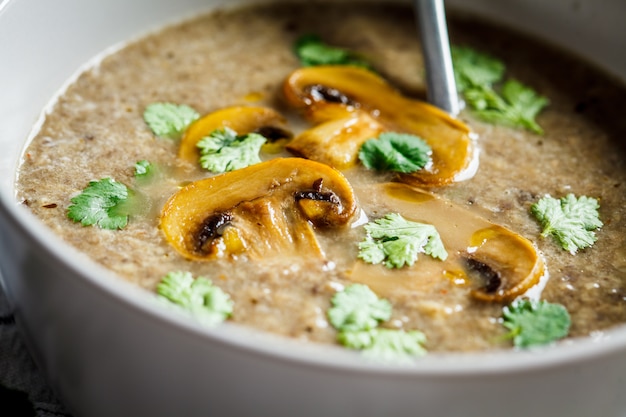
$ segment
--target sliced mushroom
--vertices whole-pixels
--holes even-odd
[[[466,254],[466,272],[478,271],[478,287],[472,291],[473,296],[482,300],[499,302],[510,301],[522,295],[539,281],[545,272],[545,266],[541,257],[531,242],[519,235],[500,226],[494,225],[475,231],[471,237],[471,241]]]
[[[406,183],[423,186],[440,186],[472,176],[476,166],[476,152],[470,129],[465,124],[439,109],[424,102],[405,97],[379,76],[365,69],[347,66],[318,66],[301,68],[290,74],[283,86],[284,95],[291,105],[304,111],[305,116],[314,122],[343,117],[348,112],[360,109],[368,112],[391,130],[414,134],[421,137],[431,146],[433,162],[432,167],[410,174],[401,175],[401,180]]]
[[[349,112],[345,117],[330,120],[317,125],[299,134],[286,146],[287,150],[298,156],[324,163],[338,169],[346,169],[355,165],[360,147],[367,140],[376,137],[385,130],[381,124],[367,113],[362,111]]]
[[[545,271],[544,261],[532,243],[520,235],[493,223],[461,207],[426,192],[401,183],[386,183],[354,190],[364,206],[373,205],[383,210],[396,212],[410,220],[434,225],[439,233],[449,256],[444,262],[423,257],[410,268],[389,270],[385,267],[358,262],[351,275],[353,279],[371,286],[373,290],[383,296],[403,288],[410,291],[426,292],[444,279],[452,279],[468,285],[472,296],[477,299],[495,302],[508,302],[522,295],[539,282]]]
[[[272,140],[292,137],[287,127],[285,118],[273,109],[264,107],[234,106],[221,109],[206,115],[197,120],[186,129],[181,141],[178,156],[182,158],[196,164],[200,155],[197,144],[200,140],[215,130],[227,127],[232,129],[239,134],[258,133]]]
[[[351,186],[340,172],[326,165],[300,158],[278,158],[224,174],[194,182],[181,189],[166,202],[161,214],[161,227],[169,243],[184,257],[196,260],[207,260],[244,253],[250,257],[261,258],[279,255],[300,255],[324,257],[315,235],[315,229],[347,226],[357,211],[355,199]]]

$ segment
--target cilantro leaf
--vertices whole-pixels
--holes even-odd
[[[186,128],[194,121],[199,118],[199,114],[190,106],[159,102],[148,105],[145,110],[143,116],[144,120],[152,131],[154,135],[165,138],[174,139],[179,139]]]
[[[167,274],[157,286],[157,294],[163,298],[181,307],[192,314],[197,319],[203,323],[209,325],[214,325],[223,321],[231,315],[233,310],[233,303],[228,294],[224,292],[218,287],[212,284],[210,280],[204,277],[193,278],[192,274],[188,272],[176,271]]]
[[[336,293],[331,300],[332,306],[327,313],[331,324],[337,329],[341,331],[357,331],[368,330],[376,327],[380,321],[388,320],[391,315],[391,305],[386,299],[379,299],[375,293],[365,285],[361,284],[352,284],[341,291]]]
[[[548,98],[539,95],[533,90],[516,80],[511,79],[504,83],[502,87],[502,95],[507,102],[514,108],[518,117],[516,123],[534,132],[539,133],[543,132],[540,126],[534,120],[541,110],[549,104]]]
[[[296,40],[294,47],[294,51],[300,60],[303,66],[332,65],[351,65],[369,68],[367,61],[354,52],[342,48],[330,46],[323,42],[319,36],[311,34],[307,34],[302,36]]]
[[[509,80],[502,86],[502,96],[498,95],[494,90],[489,87],[475,87],[467,89],[464,94],[466,101],[474,110],[476,115],[487,122],[525,128],[537,134],[542,134],[543,130],[535,120],[536,115],[548,104],[548,100],[544,97],[540,96],[530,88],[514,80]]]
[[[563,249],[575,254],[577,250],[592,246],[597,239],[594,231],[604,226],[599,217],[599,204],[596,199],[584,196],[577,198],[573,194],[569,194],[561,199],[555,199],[547,195],[531,206],[531,211],[543,228],[541,237],[553,236]]]
[[[261,162],[259,155],[261,147],[267,140],[264,136],[256,133],[250,133],[246,135],[238,136],[236,132],[227,127],[223,129],[218,129],[212,132],[198,142],[197,146],[200,150],[201,155],[200,160],[200,165],[204,168],[212,172],[220,173],[234,170],[246,167]]]
[[[424,253],[444,261],[448,256],[440,237],[434,226],[405,220],[402,216],[396,213],[391,213],[381,218],[363,225],[367,233],[366,239],[359,243],[359,257],[366,262],[375,264],[382,263],[389,268],[398,268],[408,265],[413,265],[417,259],[419,253]]]
[[[360,160],[366,168],[382,171],[391,171],[405,173],[411,173],[419,170],[425,167],[431,160],[432,150],[428,144],[422,139],[416,135],[391,132],[385,132],[380,134],[377,139],[370,139],[363,144],[358,155]]]
[[[418,331],[409,331],[378,328],[379,323],[390,319],[392,312],[391,304],[385,299],[381,299],[367,286],[363,284],[352,284],[334,295],[331,301],[332,306],[327,313],[330,322],[338,331],[337,339],[339,343],[349,348],[363,351],[363,354],[371,359],[389,361],[403,361],[412,357],[425,355],[426,351],[422,346],[426,339],[424,334]]]
[[[338,336],[338,341],[343,345],[352,349],[362,350],[365,356],[371,359],[386,361],[402,361],[407,360],[413,357],[425,355],[427,352],[423,345],[426,341],[425,335],[421,332],[416,330],[409,331],[375,328],[368,330],[340,332]]]
[[[515,346],[523,348],[534,346],[547,344],[567,336],[571,322],[569,314],[564,306],[543,301],[518,300],[509,306],[503,308],[503,325],[512,331],[507,336],[512,338]]]
[[[487,54],[479,52],[467,47],[452,46],[451,51],[453,63],[455,79],[458,91],[461,92],[469,88],[479,86],[490,86],[502,80],[505,70],[505,66],[503,62]]]
[[[125,203],[129,196],[129,190],[125,185],[110,178],[104,178],[98,181],[91,181],[85,189],[79,194],[71,199],[71,203],[67,210],[67,216],[72,220],[80,223],[84,226],[96,225],[104,229],[122,229],[127,225],[128,219],[128,215],[121,212],[120,208]]]
[[[136,178],[144,178],[148,176],[152,173],[154,168],[153,166],[149,161],[145,160],[136,161],[134,174]]]
[[[543,131],[534,119],[548,103],[548,99],[539,95],[529,87],[515,80],[507,80],[502,86],[500,94],[492,87],[503,79],[505,68],[504,63],[488,55],[466,47],[454,46],[452,50],[452,57],[458,91],[462,93],[469,107],[473,109],[476,115],[487,122],[523,128],[541,135]]]

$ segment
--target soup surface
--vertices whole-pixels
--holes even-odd
[[[25,152],[18,179],[18,199],[56,233],[117,275],[153,292],[161,278],[172,271],[189,271],[195,276],[206,276],[231,296],[234,305],[231,321],[295,338],[336,344],[337,331],[328,323],[327,312],[334,293],[352,283],[364,283],[392,304],[393,314],[386,327],[424,332],[428,351],[465,351],[511,347],[502,322],[503,302],[482,300],[471,296],[472,284],[455,276],[418,276],[420,265],[436,262],[423,256],[400,278],[383,265],[369,271],[356,254],[364,233],[359,224],[334,230],[315,230],[323,256],[302,252],[251,259],[244,254],[205,261],[188,260],[168,242],[158,223],[165,202],[185,184],[213,175],[178,157],[180,141],[155,137],[142,118],[146,107],[155,102],[184,103],[203,115],[228,106],[263,106],[275,109],[288,119],[288,126],[295,134],[309,126],[300,113],[285,102],[282,87],[287,76],[302,66],[292,47],[301,34],[316,34],[326,42],[356,51],[366,57],[379,74],[406,96],[424,100],[424,69],[412,11],[402,5],[312,3],[281,4],[220,11],[168,28],[125,46],[85,72],[61,95]],[[450,41],[495,55],[505,63],[508,75],[532,87],[550,101],[537,118],[544,134],[484,122],[467,108],[459,116],[475,134],[480,163],[474,177],[428,190],[466,212],[511,230],[535,244],[543,258],[547,272],[532,295],[565,306],[571,317],[570,337],[600,335],[605,328],[626,322],[626,165],[626,120],[623,116],[626,89],[586,64],[534,40],[464,15],[450,14]],[[597,243],[573,255],[559,247],[551,237],[540,237],[541,227],[528,211],[545,194],[559,198],[571,193],[597,198],[603,227],[597,231]],[[115,231],[83,226],[68,219],[70,200],[90,182],[107,177],[128,185],[145,197],[125,228]],[[358,165],[342,171],[354,189],[359,209],[370,219],[398,210],[398,204],[410,204],[412,197],[375,188],[393,176],[372,172]],[[135,163],[144,159],[159,168],[158,180],[139,184],[134,175]],[[278,150],[260,152],[263,160],[291,155],[277,145]]]

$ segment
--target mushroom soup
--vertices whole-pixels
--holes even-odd
[[[399,347],[409,354],[519,347],[596,334],[626,321],[626,212],[624,205],[626,121],[619,112],[626,99],[625,88],[583,62],[539,42],[463,15],[449,15],[457,80],[466,106],[457,119],[425,103],[422,60],[411,10],[404,5],[321,3],[279,4],[220,11],[174,26],[129,44],[82,73],[57,100],[25,152],[18,179],[19,200],[66,241],[121,277],[180,304],[189,304],[196,293],[200,307],[219,304],[218,312],[230,321],[295,338],[367,350],[384,331],[387,345],[402,345],[406,334],[421,348]],[[569,227],[582,224],[585,229],[572,237],[554,227],[554,210]],[[469,62],[485,74],[480,82],[462,67]],[[556,336],[543,338],[553,326],[560,328]]]

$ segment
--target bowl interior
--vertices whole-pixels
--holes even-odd
[[[168,317],[151,303],[151,298],[141,291],[130,291],[127,285],[117,282],[106,272],[87,261],[77,261],[70,248],[48,231],[42,231],[42,226],[15,202],[14,176],[26,140],[41,119],[41,113],[81,70],[86,62],[94,63],[101,54],[111,52],[123,42],[210,8],[227,5],[231,7],[243,1],[180,0],[176,2],[159,0],[136,0],[131,2],[120,0],[78,2],[67,0],[52,2],[41,0],[6,0],[0,4],[0,62],[12,64],[0,66],[0,146],[0,202],[4,212],[35,241],[62,262],[69,264],[87,280],[101,287],[104,292],[134,306],[136,311],[151,315],[169,325],[183,327],[204,336],[225,341],[243,348],[326,365],[360,366],[364,364],[346,359],[345,354],[323,348],[291,349],[271,337],[259,336],[250,340],[249,333],[240,329],[230,329],[219,334],[207,332],[181,319]],[[507,2],[450,0],[447,5],[500,21],[546,39],[593,61],[610,73],[626,81],[626,55],[622,52],[626,32],[620,18],[626,14],[626,4],[617,0],[607,0],[601,6],[592,1],[568,1],[514,0]],[[441,371],[447,372],[484,371],[553,364],[576,360],[582,356],[623,349],[626,345],[626,327],[611,331],[609,337],[600,344],[590,338],[564,347],[557,352],[548,348],[541,357],[530,354],[518,354],[513,362],[509,355],[466,355],[457,358],[433,356],[420,364],[420,372]],[[259,337],[264,341],[259,348]]]

